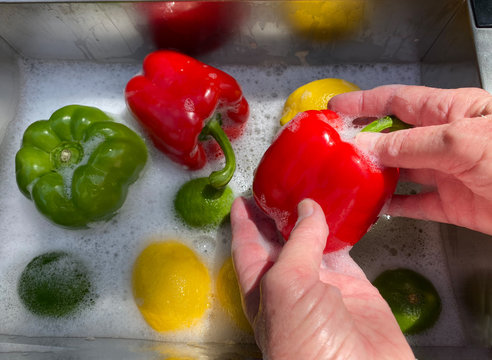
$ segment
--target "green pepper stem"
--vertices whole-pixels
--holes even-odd
[[[363,128],[360,132],[382,132],[383,130],[387,130],[390,132],[410,128],[410,125],[405,123],[396,117],[397,116],[386,116],[376,120],[372,122]]]
[[[84,154],[84,150],[80,144],[76,142],[63,142],[60,144],[51,151],[50,156],[52,162],[55,167],[56,168],[73,165],[79,163],[82,159]]]
[[[209,121],[208,122],[203,129],[201,135],[208,135],[212,136],[221,148],[225,156],[225,165],[223,169],[212,172],[208,177],[210,185],[217,189],[224,188],[229,183],[233,176],[236,168],[236,161],[234,152],[231,144],[227,136],[221,126],[220,115],[218,115]]]

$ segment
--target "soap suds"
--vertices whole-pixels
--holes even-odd
[[[130,78],[141,71],[141,64],[98,64],[94,63],[22,60],[20,64],[22,76],[22,94],[15,120],[8,125],[6,136],[0,146],[0,185],[3,191],[0,213],[0,253],[3,259],[0,263],[0,311],[2,315],[0,334],[36,336],[114,337],[175,341],[254,342],[253,338],[236,329],[211,294],[211,307],[200,326],[191,330],[168,334],[155,333],[144,321],[134,303],[130,281],[133,263],[138,255],[150,242],[160,239],[177,239],[194,249],[208,267],[214,283],[220,267],[229,255],[230,243],[230,229],[227,225],[217,230],[200,231],[188,228],[177,219],[173,211],[174,194],[184,182],[196,177],[205,176],[222,164],[221,159],[210,163],[201,171],[189,172],[171,161],[156,149],[126,108],[123,91]],[[49,118],[55,110],[69,104],[78,104],[98,107],[144,136],[149,150],[149,163],[137,182],[131,186],[125,203],[113,219],[84,230],[67,230],[49,223],[18,190],[15,180],[15,154],[19,148],[24,130],[33,121]],[[363,89],[391,83],[418,84],[420,77],[418,64],[389,65],[385,64],[357,65],[344,64],[319,67],[286,67],[277,72],[275,67],[228,66],[220,68],[237,78],[251,107],[251,114],[242,137],[233,142],[237,160],[237,171],[230,185],[237,195],[250,193],[255,168],[280,127],[279,121],[285,99],[295,88],[317,79],[338,76],[358,85]],[[443,298],[443,314],[436,327],[424,335],[409,338],[411,342],[421,345],[459,345],[461,333],[458,324],[439,240],[436,224],[425,224],[419,241],[426,256],[417,244],[404,246],[403,241],[393,246],[398,254],[388,257],[388,250],[378,244],[393,244],[392,237],[413,239],[415,228],[386,228],[379,224],[367,236],[372,237],[370,250],[357,252],[357,246],[351,251],[357,254],[356,259],[369,276],[392,266],[407,266],[419,269],[436,284]],[[95,274],[93,281],[97,294],[93,305],[70,318],[56,320],[39,318],[28,312],[18,300],[17,281],[24,267],[32,258],[46,251],[65,251],[77,254]],[[370,242],[364,239],[361,246]]]

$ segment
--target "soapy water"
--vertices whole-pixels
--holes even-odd
[[[127,81],[141,70],[141,64],[98,64],[94,63],[22,60],[19,64],[22,76],[22,91],[16,118],[8,126],[6,135],[0,146],[0,185],[3,191],[0,213],[0,257],[0,334],[36,336],[114,337],[175,341],[228,342],[254,342],[253,338],[237,329],[221,308],[213,293],[210,298],[210,307],[200,325],[190,330],[167,334],[156,333],[146,324],[134,303],[131,287],[131,268],[139,253],[154,240],[177,239],[196,251],[209,269],[214,284],[221,265],[230,254],[230,226],[225,225],[216,230],[203,231],[189,228],[182,224],[173,211],[173,198],[180,186],[192,178],[204,176],[223,165],[223,159],[215,160],[197,172],[186,171],[157,150],[127,110],[123,93]],[[14,157],[20,145],[23,132],[31,122],[48,118],[57,109],[68,104],[78,104],[98,107],[143,136],[149,148],[149,162],[137,182],[131,186],[125,203],[116,216],[109,221],[85,230],[67,230],[54,225],[37,212],[33,203],[21,194],[16,185]],[[254,170],[280,127],[279,121],[285,99],[296,88],[311,81],[326,77],[340,77],[357,84],[363,89],[390,83],[417,84],[420,78],[419,67],[415,64],[388,65],[384,64],[358,65],[343,64],[320,67],[252,67],[232,66],[220,67],[238,80],[251,107],[251,114],[242,137],[233,142],[237,160],[237,170],[230,185],[237,195],[250,195]],[[436,326],[425,334],[409,337],[410,343],[418,345],[460,345],[463,337],[453,301],[437,224],[408,221],[405,226],[397,227],[401,223],[383,218],[351,252],[371,280],[379,272],[395,266],[406,266],[416,269],[431,279],[443,297],[443,312]],[[64,251],[75,254],[83,260],[94,276],[93,283],[96,296],[90,307],[65,319],[48,319],[36,317],[23,307],[17,295],[17,283],[22,270],[36,256],[47,251]]]

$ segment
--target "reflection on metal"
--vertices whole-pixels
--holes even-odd
[[[487,235],[459,227],[444,224],[441,228],[444,241],[444,248],[448,261],[449,272],[453,281],[453,289],[459,306],[464,327],[471,343],[477,345],[492,346],[492,263],[490,259],[492,252],[492,236]]]
[[[471,0],[467,0],[468,4],[470,20],[472,22],[473,36],[476,52],[482,87],[487,91],[492,92],[492,28],[480,28],[476,26],[474,19]]]
[[[422,60],[422,85],[444,88],[469,87],[481,87],[474,45],[472,39],[473,35],[466,2],[462,2],[455,14],[451,18],[425,55]]]
[[[492,346],[492,265],[491,268],[477,269],[466,278],[463,285],[463,298],[467,313],[466,316],[470,316],[470,323],[473,324],[473,331],[479,342],[486,346]]]
[[[313,23],[306,22],[304,13],[294,10],[294,17],[286,15],[286,1],[242,1],[248,15],[240,23],[232,38],[206,57],[216,63],[257,64],[280,62],[287,64],[300,64],[302,60],[311,65],[341,62],[419,62],[426,53],[462,4],[464,0],[397,0],[365,0],[363,8],[357,0],[348,1],[354,8],[343,7],[334,0],[330,0],[330,4],[325,5],[327,11],[339,11],[355,26],[338,37],[336,32],[323,32],[330,35],[325,41],[314,41],[304,34],[299,34],[297,30],[307,25],[307,34],[320,34],[315,29],[323,30],[317,17],[313,17]],[[42,59],[80,59],[112,61],[124,61],[141,60],[144,55],[156,47],[151,39],[152,21],[142,10],[142,3],[132,2],[82,2],[72,3],[54,2],[16,3],[0,2],[0,36],[23,56]],[[303,1],[308,10],[317,5]],[[330,19],[326,16],[319,19]]]
[[[244,360],[261,360],[261,354],[255,345],[243,344],[215,344],[211,343],[193,344],[170,343],[128,339],[115,339],[107,338],[103,339],[87,338],[64,338],[42,337],[36,338],[21,336],[12,336],[0,335],[0,358],[4,359],[1,354],[6,354],[9,359],[16,358],[41,360],[70,359],[88,360],[93,359],[122,360],[126,359],[139,360],[148,360],[173,358],[227,360],[233,359]]]
[[[284,2],[281,6],[281,17],[285,18],[288,25],[292,32],[315,42],[331,42],[349,38],[361,30],[364,25],[364,19],[366,0],[324,0],[322,1],[292,1]]]
[[[14,118],[19,96],[19,75],[17,65],[15,61],[16,57],[12,48],[9,46],[0,38],[0,117],[0,142],[2,141],[5,128],[10,121]]]

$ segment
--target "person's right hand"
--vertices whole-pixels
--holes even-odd
[[[378,359],[407,360],[415,358],[387,303],[350,256],[349,247],[323,255],[327,237],[329,231],[322,208],[314,200],[305,199],[298,206],[298,221],[285,245],[280,245],[275,223],[263,213],[252,200],[237,198],[232,205],[231,214],[232,236],[231,248],[234,266],[241,291],[244,311],[254,330],[256,340],[265,359],[276,360]]]
[[[407,130],[402,130],[387,134],[369,133],[360,133],[356,138],[356,144],[363,150],[373,153],[383,165],[402,168],[402,179],[425,185],[425,191],[415,195],[393,195],[387,210],[387,215],[400,216],[449,223],[465,227],[492,235],[492,96],[482,89],[470,88],[447,90],[416,86],[388,85],[365,91],[350,92],[333,97],[328,105],[329,109],[351,117],[367,117],[387,115],[395,115],[405,122],[416,126]]]

